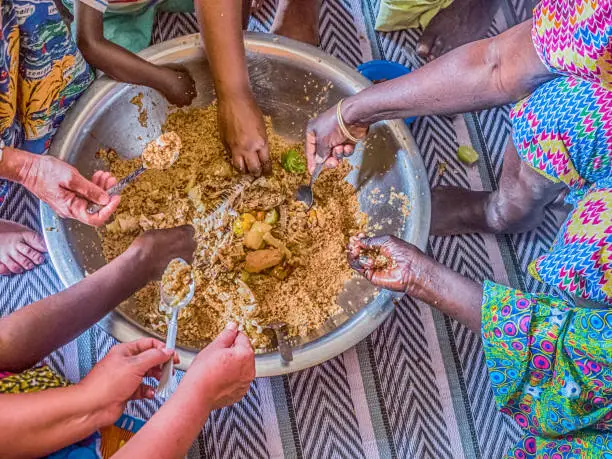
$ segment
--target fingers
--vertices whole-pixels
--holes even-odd
[[[117,179],[109,172],[100,170],[95,172],[92,178],[92,182],[97,186],[104,190],[108,190],[117,183]]]
[[[152,386],[144,384],[140,384],[136,391],[134,392],[130,398],[130,400],[149,399],[153,399],[155,396],[155,390]]]
[[[313,173],[316,165],[315,161],[316,145],[316,134],[311,131],[306,132],[305,151],[306,156],[308,169],[311,174]]]
[[[244,159],[241,155],[232,155],[232,166],[243,174],[247,172]]]
[[[81,175],[75,171],[68,183],[69,190],[85,198],[89,201],[101,205],[107,205],[111,199],[106,192],[106,191],[86,179]]]
[[[269,148],[267,144],[258,150],[258,156],[261,164],[263,168],[264,175],[270,175],[272,172],[272,163],[270,157]]]
[[[261,176],[262,170],[259,157],[256,151],[250,152],[244,155],[246,166],[250,174],[256,177]]]
[[[131,342],[121,344],[115,347],[119,347],[124,355],[137,355],[151,349],[158,349],[160,350],[165,348],[165,344],[157,339],[151,338],[141,338]]]
[[[44,240],[42,236],[35,232],[32,231],[22,232],[22,241],[36,251],[46,253],[47,251],[46,245]],[[27,252],[23,254],[27,256]]]
[[[212,346],[218,348],[228,348],[232,346],[238,334],[238,325],[234,322],[229,322],[225,328],[209,346]]]
[[[69,216],[91,226],[98,227],[105,223],[117,209],[121,199],[122,198],[118,195],[111,197],[109,203],[94,214],[90,214],[86,211],[89,204],[86,200],[75,196],[70,205],[70,212]]]
[[[139,372],[143,375],[153,368],[167,362],[170,358],[174,358],[174,351],[163,348],[151,348],[133,357],[135,365]]]
[[[240,332],[239,332],[236,337],[234,341],[233,347],[238,350],[242,351],[246,353],[253,353],[253,351],[251,343],[249,339],[244,333]]]

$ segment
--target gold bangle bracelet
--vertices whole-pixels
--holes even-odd
[[[345,99],[341,99],[338,103],[336,113],[337,117],[337,121],[341,131],[345,136],[347,138],[355,144],[359,142],[360,140],[351,134],[347,128],[342,117],[341,111],[341,107],[344,100]]]

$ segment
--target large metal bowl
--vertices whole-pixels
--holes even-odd
[[[351,68],[314,48],[291,40],[262,34],[248,34],[246,40],[250,78],[257,101],[265,114],[271,116],[275,130],[296,141],[302,140],[307,120],[317,112],[331,105],[344,96],[354,94],[371,84]],[[379,123],[373,130],[364,153],[355,155],[349,160],[357,167],[347,179],[357,187],[361,206],[379,226],[377,233],[393,233],[424,249],[429,230],[430,202],[426,173],[414,140],[402,121]],[[99,147],[112,147],[125,157],[138,156],[147,142],[158,136],[168,110],[167,102],[156,92],[147,88],[117,83],[106,77],[98,79],[70,112],[53,142],[51,154],[74,165],[84,176],[91,176],[94,170],[105,166],[94,156]],[[291,372],[320,363],[341,353],[366,337],[386,318],[393,308],[391,292],[378,292],[365,280],[354,279],[348,282],[337,302],[344,310],[311,335],[298,341],[294,349],[294,359],[289,365],[282,362],[276,351],[256,355],[257,376],[267,376]],[[42,226],[53,264],[64,284],[70,286],[104,264],[98,235],[95,230],[77,222],[60,220],[48,206],[41,204]],[[209,104],[214,98],[213,86],[205,55],[197,34],[150,47],[141,54],[155,63],[182,63],[190,70],[196,81],[199,95],[194,104],[199,106]],[[130,318],[128,305],[109,314],[98,324],[120,341],[127,341],[149,335],[157,336]],[[396,201],[393,206],[379,196],[382,191],[387,198],[392,187],[408,195],[411,208],[408,217],[403,216]],[[149,115],[148,128],[142,128],[137,119],[137,109],[129,100],[141,91]],[[180,347],[181,368],[187,368],[198,349]],[[334,85],[326,93],[321,90],[329,81]]]

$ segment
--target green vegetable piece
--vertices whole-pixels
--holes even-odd
[[[275,207],[267,212],[266,213],[264,219],[264,223],[271,225],[273,225],[277,223],[279,219],[279,214]]]
[[[472,147],[463,145],[459,147],[457,151],[457,156],[460,161],[467,165],[471,165],[477,162],[479,158],[479,154]]]
[[[281,160],[281,164],[283,168],[287,171],[291,173],[298,174],[302,174],[306,172],[306,161],[304,156],[294,149],[290,149],[282,155]]]
[[[243,270],[242,270],[240,275],[240,279],[244,282],[246,282],[250,279],[251,275],[247,271]]]
[[[236,218],[233,223],[232,227],[233,233],[237,236],[242,236],[244,233],[244,229],[243,222],[241,218]]]

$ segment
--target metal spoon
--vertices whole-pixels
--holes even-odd
[[[323,169],[324,165],[324,162],[320,162],[322,163],[317,164],[313,173],[310,180],[309,185],[301,185],[297,190],[295,196],[295,200],[305,203],[309,211],[313,204],[314,204],[313,187],[315,181],[318,177]]]
[[[175,298],[167,295],[163,288],[163,283],[160,287],[160,298],[166,309],[170,309],[172,312],[168,322],[166,344],[166,348],[171,350],[175,349],[176,338],[178,325],[177,323],[179,311],[189,304],[193,297],[195,292],[195,281],[191,272],[191,281],[189,287],[189,291],[186,296],[177,303]],[[163,397],[167,398],[174,392],[173,377],[172,379],[174,365],[173,358],[172,358],[162,366],[162,372],[157,389],[157,392]],[[180,258],[174,259],[184,265],[189,265],[186,261]]]
[[[283,362],[288,363],[292,361],[293,357],[291,345],[288,342],[286,336],[285,328],[287,324],[284,322],[273,322],[269,324],[268,323],[268,327],[273,330],[276,336],[278,348],[281,358]]]
[[[143,161],[143,165],[125,177],[112,187],[107,190],[107,194],[111,197],[120,194],[124,189],[144,172],[147,168]],[[92,203],[87,208],[87,213],[92,214],[96,213],[104,207],[100,205]],[[179,150],[173,152],[172,160],[170,166],[179,158]],[[159,146],[165,145],[163,141],[159,139],[161,136],[150,142],[147,146],[154,142]]]

